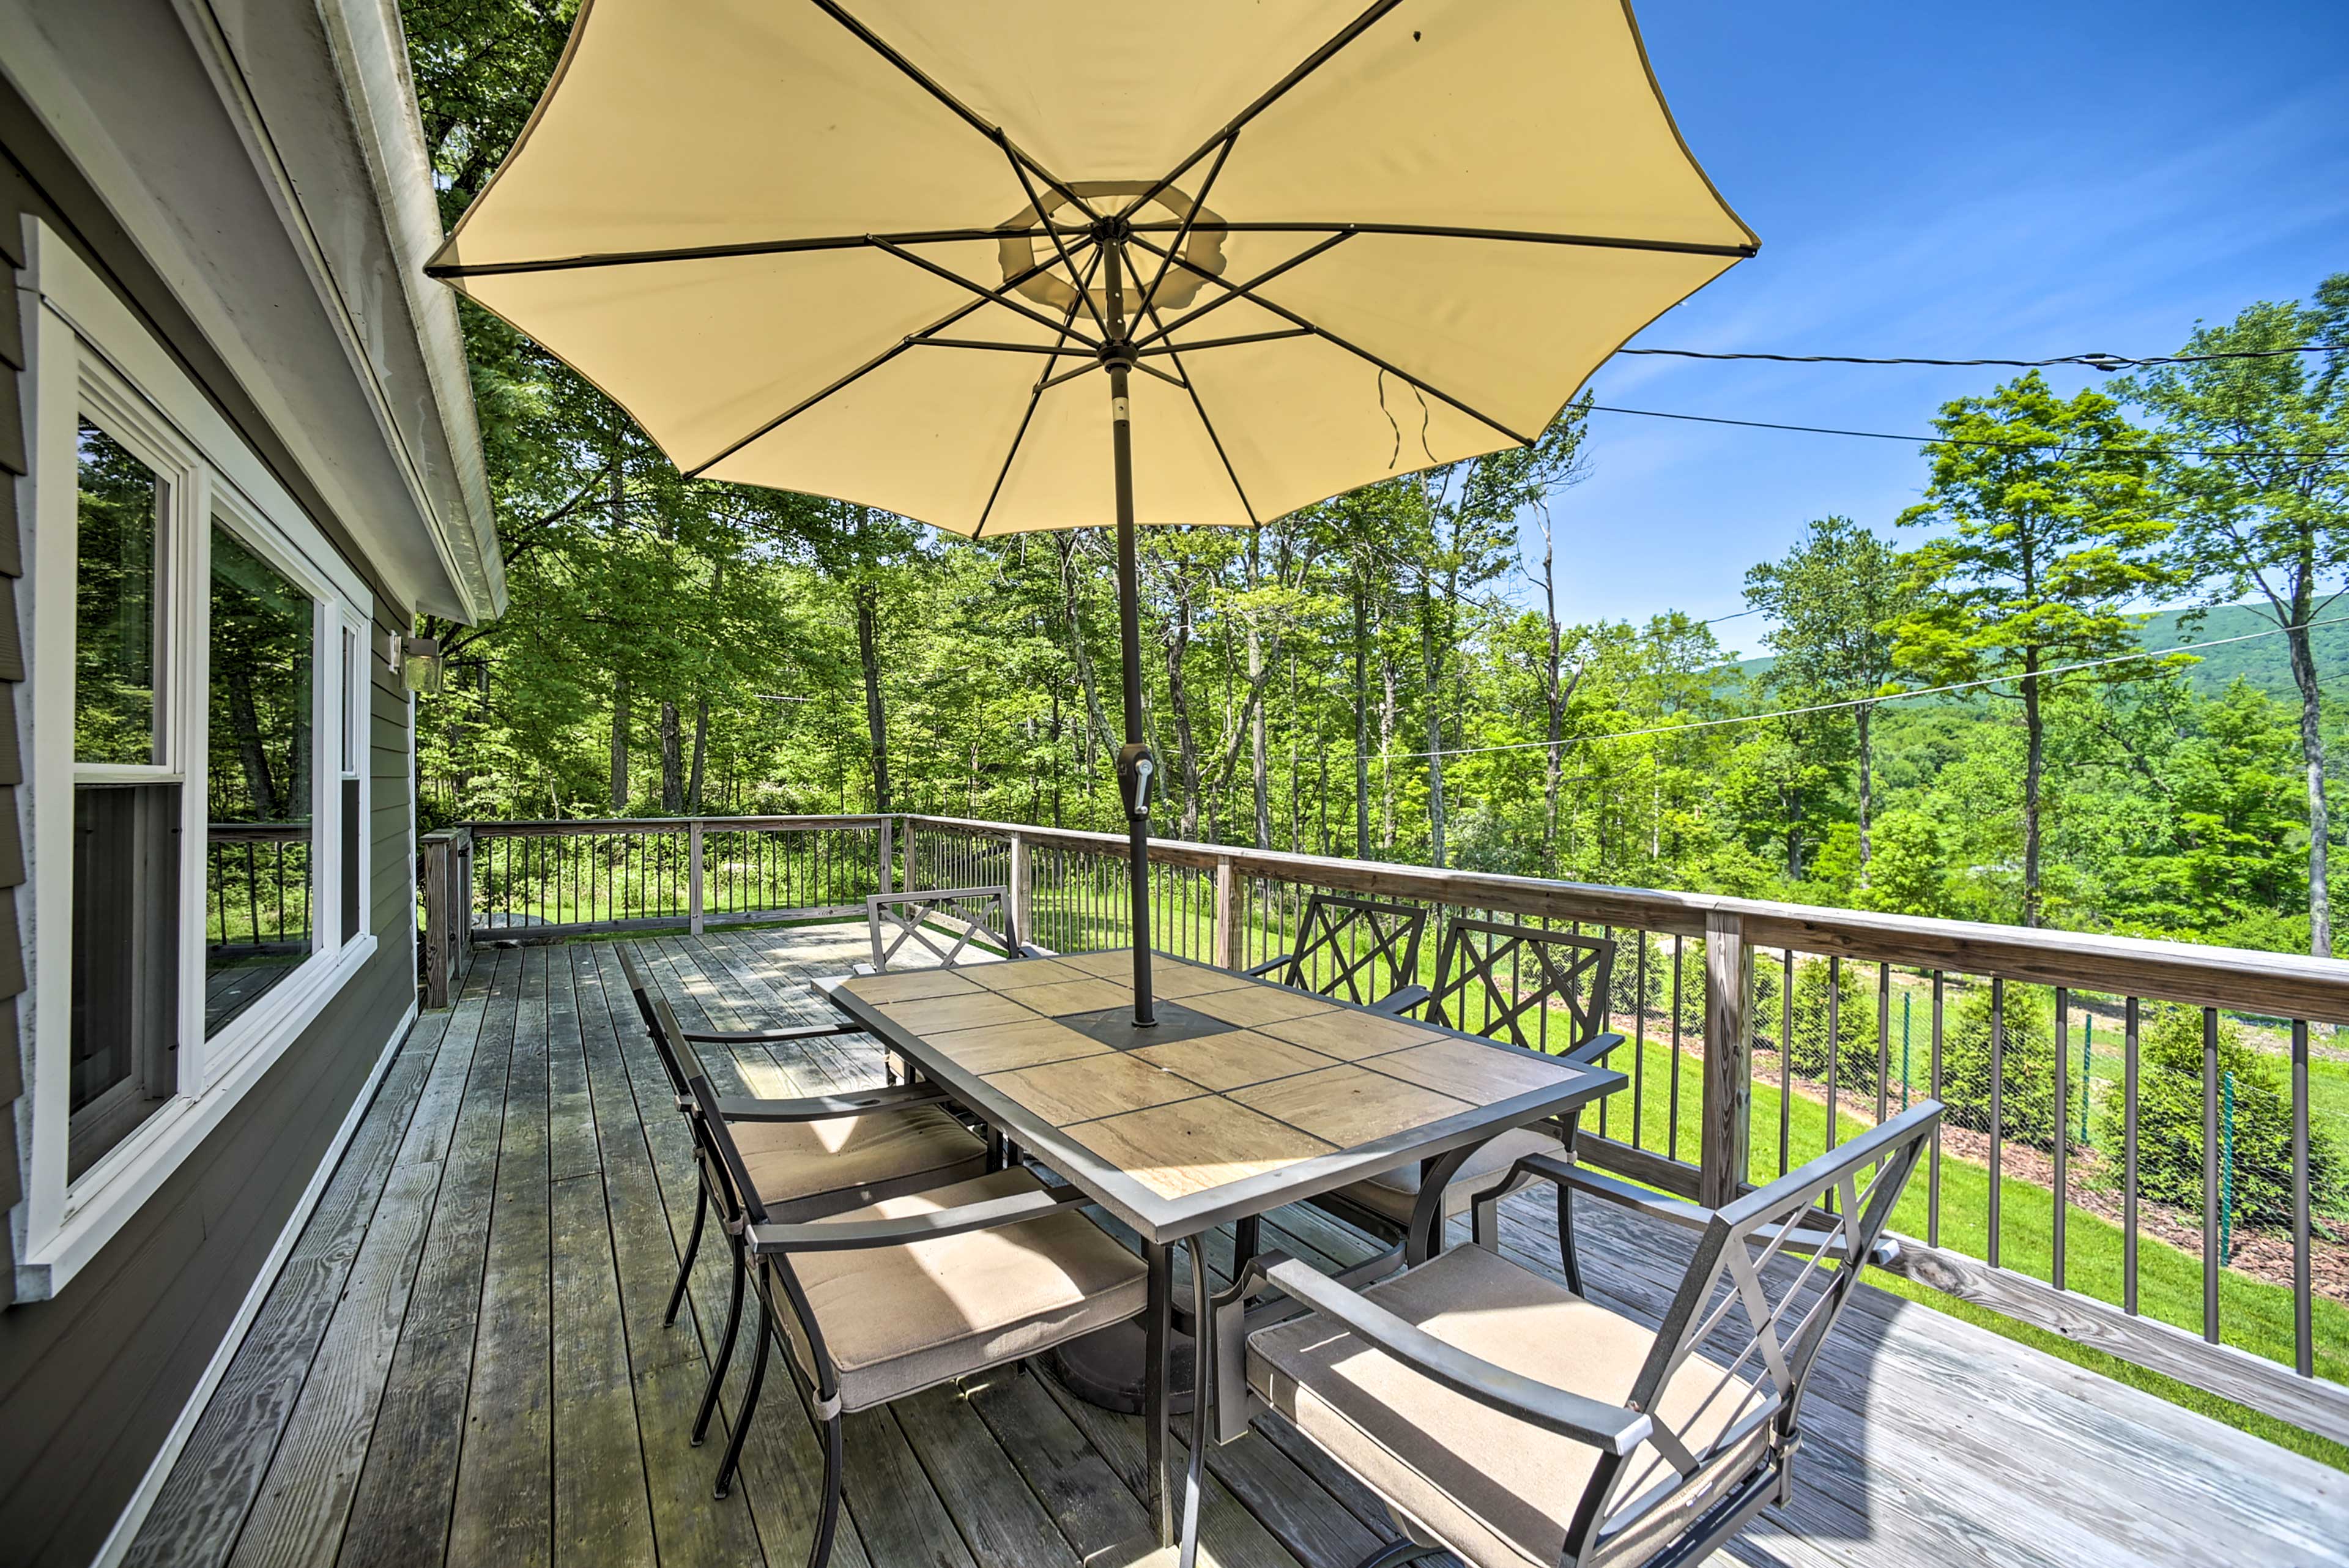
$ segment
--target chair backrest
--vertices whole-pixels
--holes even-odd
[[[1427,1021],[1537,1051],[1564,1051],[1586,1043],[1606,1029],[1614,941],[1495,920],[1462,917],[1448,922],[1438,955],[1435,985],[1422,1014]],[[1570,1019],[1570,1038],[1557,1039],[1551,1027],[1552,1002],[1564,1006]]]
[[[1375,1002],[1417,979],[1418,957],[1427,917],[1425,909],[1319,891],[1309,896],[1288,964],[1271,978],[1283,985],[1361,1004]]]
[[[688,1096],[689,1080],[703,1072],[695,1046],[687,1039],[667,999],[647,979],[627,943],[618,948],[624,974],[641,1017],[670,1083],[673,1093],[682,1100]]]
[[[993,886],[878,894],[866,898],[874,970],[886,973],[893,960],[909,945],[947,969],[976,959],[1016,956],[1019,950],[1008,887]]]
[[[1926,1101],[1717,1211],[1703,1233],[1626,1403],[1657,1419],[1650,1447],[1627,1459],[1604,1458],[1576,1521],[1580,1539],[1569,1539],[1568,1559],[1579,1562],[1608,1560],[1628,1537],[1641,1542],[1634,1558],[1663,1553],[1690,1525],[1664,1528],[1673,1509],[1705,1514],[1739,1485],[1771,1489],[1796,1435],[1800,1399],[1821,1347],[1845,1309],[1942,1113],[1940,1103]],[[1704,1362],[1690,1371],[1695,1384],[1665,1397],[1666,1386],[1701,1350]]]

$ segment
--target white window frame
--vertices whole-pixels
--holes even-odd
[[[358,939],[340,944],[339,853],[343,628],[368,626],[371,592],[161,345],[69,246],[36,221],[26,274],[37,292],[28,369],[33,420],[31,593],[31,985],[26,1099],[32,1108],[23,1218],[17,1239],[17,1299],[53,1296],[132,1218],[376,952],[366,906],[366,825],[371,802],[365,690],[359,691],[362,918]],[[211,539],[215,519],[313,599],[312,955],[209,1041],[203,1034]],[[178,1085],[171,1098],[78,1177],[68,1180],[74,784],[102,778],[177,781],[183,786]],[[157,665],[165,763],[150,768],[77,765],[72,742],[79,419],[88,414],[171,484],[158,608],[166,640]]]

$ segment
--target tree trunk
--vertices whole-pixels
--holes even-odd
[[[1397,676],[1393,662],[1382,659],[1381,670],[1381,689],[1380,742],[1382,800],[1381,805],[1381,847],[1382,856],[1392,851],[1395,841],[1395,802],[1392,767],[1389,760],[1398,715]]]
[[[1353,715],[1355,792],[1355,857],[1367,860],[1370,857],[1369,795],[1370,792],[1368,651],[1368,588],[1358,566],[1353,591]]]
[[[2023,810],[2024,845],[2024,889],[2022,924],[2033,929],[2040,924],[2041,865],[2041,798],[2044,772],[2044,722],[2038,680],[2039,656],[2036,648],[2024,652],[2023,694],[2027,749]]]
[[[2329,959],[2333,951],[2329,898],[2329,808],[2326,793],[2327,767],[2322,728],[2321,687],[2312,649],[2303,592],[2293,622],[2286,636],[2292,673],[2301,697],[2300,739],[2305,774],[2310,836],[2309,864],[2309,902],[2312,956]]]
[[[1076,543],[1069,534],[1055,534],[1054,542],[1060,559],[1065,618],[1069,634],[1071,656],[1084,699],[1086,719],[1084,786],[1088,795],[1095,789],[1098,757],[1116,753],[1117,742],[1109,728],[1102,711],[1095,672],[1083,631],[1074,561]]]
[[[249,675],[240,669],[233,671],[227,680],[231,712],[241,765],[245,777],[251,819],[264,822],[282,820],[281,805],[271,773]]]
[[[1862,703],[1855,711],[1858,758],[1857,799],[1859,881],[1862,888],[1867,885],[1871,849],[1872,796],[1872,758],[1870,734],[1871,704]]]
[[[679,710],[674,701],[664,701],[660,708],[659,729],[662,782],[662,811],[673,816],[681,814],[684,808],[684,779],[682,738]]]
[[[1196,837],[1200,809],[1199,768],[1186,682],[1185,679],[1184,658],[1192,630],[1190,605],[1178,592],[1174,619],[1164,647],[1168,680],[1168,703],[1175,732],[1177,745],[1177,775],[1182,790],[1181,836],[1188,840]]]
[[[697,699],[696,711],[686,796],[686,808],[688,815],[702,815],[709,711],[708,698],[704,696]]]
[[[885,711],[882,695],[880,665],[877,643],[877,592],[870,581],[861,580],[855,585],[854,595],[859,655],[862,668],[874,812],[886,815],[891,809],[891,792],[888,768]]]
[[[610,734],[610,765],[609,803],[612,813],[616,816],[626,811],[629,796],[629,692],[626,676],[616,674]]]
[[[1445,868],[1445,809],[1444,771],[1441,681],[1442,678],[1442,650],[1432,595],[1423,580],[1421,613],[1424,691],[1424,708],[1431,865],[1437,869]]]

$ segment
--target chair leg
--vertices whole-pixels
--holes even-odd
[[[770,1347],[771,1322],[764,1291],[761,1292],[757,1327],[758,1343],[741,1407],[736,1417],[712,1493],[714,1499],[723,1501],[730,1492],[762,1386]]]
[[[1261,1216],[1248,1215],[1235,1222],[1235,1272],[1257,1255],[1261,1249]]]
[[[1402,1564],[1443,1554],[1444,1548],[1426,1545],[1406,1539],[1390,1544],[1365,1559],[1359,1568],[1398,1568]]]
[[[1563,1272],[1569,1289],[1578,1296],[1584,1292],[1573,1228],[1571,1191],[1561,1184],[1557,1189],[1557,1226]]]
[[[732,1275],[729,1310],[721,1342],[714,1357],[705,1392],[689,1438],[690,1446],[700,1446],[714,1411],[736,1341],[747,1272],[739,1241],[730,1237],[732,1258]]]
[[[698,1182],[696,1214],[663,1320],[664,1327],[673,1325],[684,1296],[704,1229],[709,1207],[709,1191],[707,1182]]]
[[[837,1414],[821,1423],[824,1450],[824,1488],[822,1508],[809,1559],[809,1568],[824,1568],[833,1546],[843,1491],[843,1417]]]

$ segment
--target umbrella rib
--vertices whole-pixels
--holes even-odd
[[[1526,447],[1532,447],[1536,442],[1451,394],[1290,310],[1253,292],[1254,285],[1235,285],[1177,257],[1177,264],[1236,294],[1243,294],[1255,304],[1433,397]],[[1160,249],[1137,236],[1134,243],[1154,252]]]
[[[1072,282],[1077,278],[1076,264],[1055,226],[1045,213],[1039,194],[1006,135],[999,130],[996,138],[1029,200],[1039,223],[1042,224]],[[1086,292],[1080,286],[1077,297],[1095,321],[1104,341],[1112,336],[1107,323]],[[1074,313],[1071,309],[1064,334],[1073,323]]]
[[[1066,350],[1061,346],[930,337],[918,337],[914,346],[947,348],[959,349],[1019,353],[1057,357]]]
[[[1431,237],[1612,249],[1745,259],[1759,254],[1754,244],[1727,244],[1535,231],[1367,222],[1205,220],[1196,227],[1228,233],[1316,233],[1344,232],[1410,237]],[[1134,233],[1165,233],[1178,226],[1170,221],[1130,225]]]
[[[1026,152],[1013,148],[1002,130],[985,119],[833,0],[812,0],[813,4],[867,47],[981,135],[1001,142],[1015,158],[1092,218],[1101,215],[1089,202]]]
[[[1217,144],[1236,137],[1239,130],[1392,10],[1402,0],[1379,0],[1259,96],[1164,177],[1130,202],[1118,215],[1127,219],[1171,184]]]
[[[895,344],[687,472],[686,478],[699,478],[708,470],[905,351],[978,310],[993,294],[967,303]],[[1006,292],[1048,268],[1050,263],[1035,264],[1007,279],[1001,289]]]
[[[427,264],[424,275],[440,280],[503,275],[873,247],[885,242],[899,244],[936,244],[1009,238],[1034,238],[1047,232],[1049,225],[1028,227],[999,227],[917,231],[898,234],[815,236],[668,249],[583,254],[570,256],[504,262]]]
[[[1141,355],[1158,356],[1257,343],[1314,335],[1309,327],[1288,327],[1281,329],[1189,342],[1178,346],[1169,342],[1163,345],[1137,350]]]
[[[995,303],[1018,313],[1053,331],[1062,330],[1062,324],[1007,296],[1017,285],[1012,281],[992,290],[934,262],[876,236],[874,243],[882,251],[978,295],[982,302]],[[1071,331],[1071,335],[1089,348],[1097,348],[1102,345],[1083,334]],[[1023,274],[1020,281],[1050,267],[1048,262]]]
[[[1200,189],[1191,196],[1191,203],[1170,246],[1171,252],[1179,254],[1183,251],[1217,178],[1237,140],[1237,131],[1224,141]],[[1155,319],[1154,300],[1171,264],[1171,256],[1163,259],[1142,297],[1140,314],[1148,313]]]
[[[1031,390],[1027,407],[971,537],[976,540],[983,532],[1030,427],[1046,385],[1046,379],[1040,377]],[[1096,247],[1092,265],[1081,275],[1071,272],[1081,299],[1084,298],[1092,278],[1101,265],[1102,252]],[[1066,343],[1068,327],[1072,327],[1078,301],[1072,300],[1069,308],[1061,342],[1053,351],[1056,356]]]
[[[1316,257],[1351,236],[1352,230],[1344,229],[1261,273],[1241,285],[1232,285],[1218,275],[1211,275],[1185,261],[1185,268],[1209,277],[1230,291],[1169,324],[1162,322],[1156,329],[1138,341],[1138,348],[1153,344],[1238,297],[1253,297],[1249,291]],[[1154,251],[1158,248],[1137,237],[1135,243]],[[1170,251],[1159,253],[1170,256],[1177,253]]]
[[[1236,494],[1252,525],[1261,527],[1262,523],[1247,496],[1230,458],[1205,408],[1195,385],[1182,366],[1178,351],[1170,345],[1166,351],[1172,357],[1178,370],[1183,370],[1183,384],[1192,401],[1194,408],[1234,487]],[[1155,309],[1145,303],[1145,307],[1163,330],[1164,323]]]

